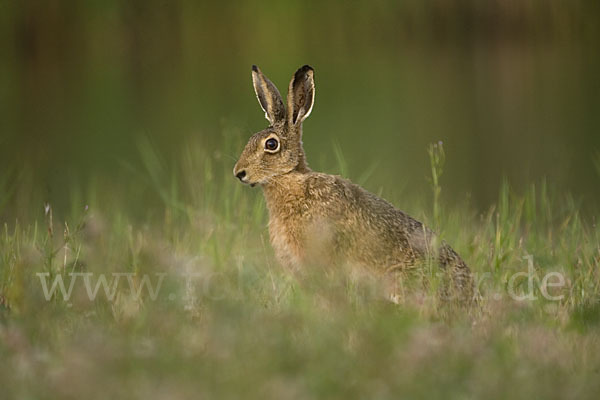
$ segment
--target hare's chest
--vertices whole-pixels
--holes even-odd
[[[271,218],[269,224],[270,240],[276,255],[280,263],[294,270],[298,269],[305,265],[315,265],[319,264],[328,265],[333,264],[337,254],[338,230],[335,224],[328,218],[307,214],[281,218]]]
[[[280,263],[295,270],[301,266],[303,259],[303,233],[298,221],[293,218],[271,218],[269,222],[269,230],[270,240],[276,256]]]

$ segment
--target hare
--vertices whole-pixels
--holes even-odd
[[[277,88],[256,66],[252,66],[252,77],[255,93],[270,125],[250,138],[232,172],[242,183],[262,186],[269,214],[269,231],[271,244],[280,263],[295,270],[312,263],[329,265],[341,261],[367,267],[383,274],[412,269],[421,261],[432,255],[450,278],[457,293],[464,298],[472,296],[473,282],[469,268],[453,249],[422,224],[384,200],[341,177],[313,171],[308,166],[302,142],[302,123],[311,113],[315,97],[314,69],[307,64],[296,71],[289,85],[286,107]]]

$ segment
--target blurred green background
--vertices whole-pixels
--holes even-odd
[[[598,398],[600,387],[600,227],[590,215],[600,212],[600,1],[558,0],[261,1],[101,0],[0,0],[0,360],[0,397],[65,399],[312,398],[524,398]],[[260,190],[241,185],[232,175],[232,167],[250,135],[267,126],[251,85],[251,64],[256,64],[285,92],[294,70],[307,63],[315,67],[316,107],[303,128],[308,161],[314,169],[343,174],[384,197],[440,233],[470,266],[482,291],[481,308],[453,310],[436,301],[439,282],[428,262],[415,278],[416,297],[403,291],[400,306],[383,300],[382,280],[350,268],[307,268],[299,280],[274,260],[266,230],[267,214]],[[136,296],[122,283],[113,300],[100,294],[93,302],[79,280],[70,299],[44,299],[38,272],[64,277],[69,271],[91,276],[132,273],[140,290],[145,275],[168,274],[158,299]],[[431,194],[428,145],[443,140],[446,160],[441,181],[441,200]],[[535,302],[509,298],[511,280],[531,267],[536,275]],[[564,300],[548,301],[539,280],[553,272],[565,277],[565,287],[553,287]],[[192,288],[180,277],[197,272],[200,278]],[[522,278],[516,286],[526,292],[531,280]]]
[[[209,2],[177,0],[85,1],[4,1],[0,2],[0,164],[6,192],[26,181],[56,208],[69,207],[72,187],[83,187],[95,179],[129,181],[137,177],[129,172],[140,164],[140,139],[158,149],[166,164],[173,162],[189,141],[200,143],[208,154],[221,154],[225,142],[236,142],[236,151],[226,153],[232,167],[247,137],[267,126],[251,87],[250,65],[257,64],[285,94],[291,74],[304,63],[316,68],[316,105],[304,128],[304,141],[311,167],[337,173],[334,149],[342,150],[351,179],[373,168],[367,187],[419,198],[427,188],[428,163],[426,145],[442,140],[448,157],[443,182],[446,203],[469,201],[481,210],[495,200],[503,177],[518,188],[545,178],[557,189],[571,192],[585,204],[595,206],[600,194],[600,176],[593,163],[600,165],[600,1],[523,1],[519,0],[459,1],[236,1]],[[12,190],[12,197],[5,193],[3,218],[12,219],[11,205],[28,201],[26,191]]]

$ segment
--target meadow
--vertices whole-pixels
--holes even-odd
[[[94,181],[72,194],[72,209],[60,215],[50,204],[39,203],[25,218],[4,223],[0,240],[0,355],[0,385],[3,398],[387,398],[595,398],[600,390],[600,229],[593,219],[581,217],[576,201],[542,182],[518,194],[506,182],[499,191],[498,202],[480,214],[467,205],[449,208],[443,204],[443,147],[430,146],[430,190],[407,207],[451,242],[481,280],[479,287],[481,297],[477,306],[446,313],[433,293],[425,291],[419,302],[402,297],[397,305],[381,297],[372,281],[319,265],[300,281],[276,263],[268,242],[267,217],[261,191],[241,185],[231,175],[231,154],[244,143],[241,134],[226,133],[240,140],[228,140],[221,153],[207,153],[201,143],[190,143],[181,150],[178,164],[167,165],[159,149],[148,140],[139,140],[140,170],[135,171],[137,181],[117,177],[109,182]],[[339,150],[331,172],[342,172],[369,187],[369,177],[355,175]],[[77,280],[67,300],[59,287],[49,296],[52,281],[62,275],[67,290],[74,274]],[[544,274],[555,272],[564,277],[564,285],[541,284]],[[12,192],[36,193],[35,188],[12,188]],[[102,275],[108,280],[107,289],[96,284]],[[148,198],[158,200],[140,211],[136,203],[149,204]],[[396,206],[405,206],[401,197],[391,199]],[[530,268],[536,277],[529,288]]]
[[[0,2],[0,399],[366,398],[525,399],[598,398],[600,391],[600,112],[600,2],[583,0],[495,0],[249,1],[130,0]],[[260,188],[241,185],[232,175],[232,168],[249,137],[267,126],[252,89],[251,65],[256,64],[284,93],[294,70],[308,63],[315,69],[315,107],[304,125],[303,143],[312,169],[344,176],[383,197],[438,232],[466,260],[476,279],[480,299],[471,309],[441,302],[436,292],[440,282],[435,266],[428,264],[407,280],[395,304],[382,296],[380,279],[349,269],[315,264],[300,279],[276,263],[267,234],[268,215]]]

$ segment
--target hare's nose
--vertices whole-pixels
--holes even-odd
[[[246,175],[246,171],[244,170],[242,170],[240,171],[236,174],[237,179],[238,178],[241,182]]]

